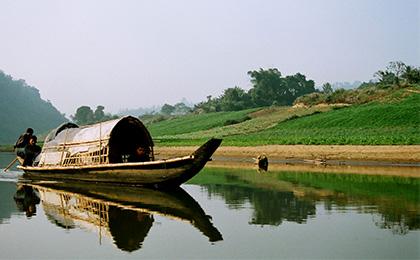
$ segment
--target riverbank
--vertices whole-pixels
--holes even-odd
[[[221,157],[244,158],[255,158],[259,155],[264,154],[270,159],[280,160],[285,159],[312,160],[339,160],[362,161],[396,162],[405,163],[420,163],[420,145],[382,145],[374,146],[352,145],[274,145],[247,147],[222,146],[215,152],[214,156]],[[155,148],[156,154],[160,157],[177,156],[181,154],[188,154],[194,151],[197,147],[188,146],[178,147],[161,147],[159,146]]]
[[[206,167],[245,169],[256,168],[255,159],[258,155],[265,154],[269,159],[269,171],[309,172],[319,173],[350,174],[377,175],[420,178],[420,145],[406,146],[359,146],[345,145],[341,146],[337,145],[267,145],[269,146],[241,147],[223,146],[218,149],[213,156],[214,160],[208,163]],[[157,158],[166,158],[189,154],[193,152],[197,147],[161,147],[157,146],[155,150]]]
[[[420,163],[420,145],[337,145],[277,145],[255,146],[240,147],[234,146],[224,146],[223,145],[213,154],[218,157],[235,158],[255,158],[259,155],[264,154],[271,159],[280,160],[287,160],[291,159],[302,160],[333,160],[385,162],[414,163]],[[155,146],[155,155],[162,158],[192,153],[198,146]],[[13,152],[13,146],[0,146],[0,152]]]
[[[13,145],[0,145],[0,152],[13,152]]]

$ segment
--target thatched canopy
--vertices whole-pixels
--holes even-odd
[[[67,123],[62,125],[50,132],[45,140],[39,164],[41,165],[81,165],[111,163],[145,161],[153,159],[153,141],[149,132],[140,120],[131,116],[108,121],[86,126],[80,127],[72,123]],[[146,152],[148,156],[140,156],[137,151],[139,149]]]

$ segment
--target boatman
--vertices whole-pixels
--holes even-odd
[[[24,149],[29,143],[29,138],[33,136],[33,132],[34,132],[32,128],[28,128],[24,134],[20,135],[20,136],[17,140],[14,146],[14,150],[16,151],[17,156],[21,157],[23,160],[25,156],[24,153]]]

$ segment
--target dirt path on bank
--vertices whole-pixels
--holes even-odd
[[[222,145],[216,152],[214,156],[220,157],[243,158],[255,158],[259,155],[264,154],[270,159],[305,159],[314,160],[318,159],[327,160],[340,160],[363,161],[394,162],[415,162],[420,163],[420,145],[406,145],[408,146],[396,145],[364,146],[360,145],[273,145],[249,147],[235,147]],[[177,156],[183,154],[188,154],[194,151],[198,147],[156,147],[155,151],[159,156]]]

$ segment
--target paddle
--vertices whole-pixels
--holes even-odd
[[[4,173],[5,172],[10,168],[12,167],[14,163],[18,160],[18,157],[15,158],[15,159],[10,162],[8,166],[4,169]]]

